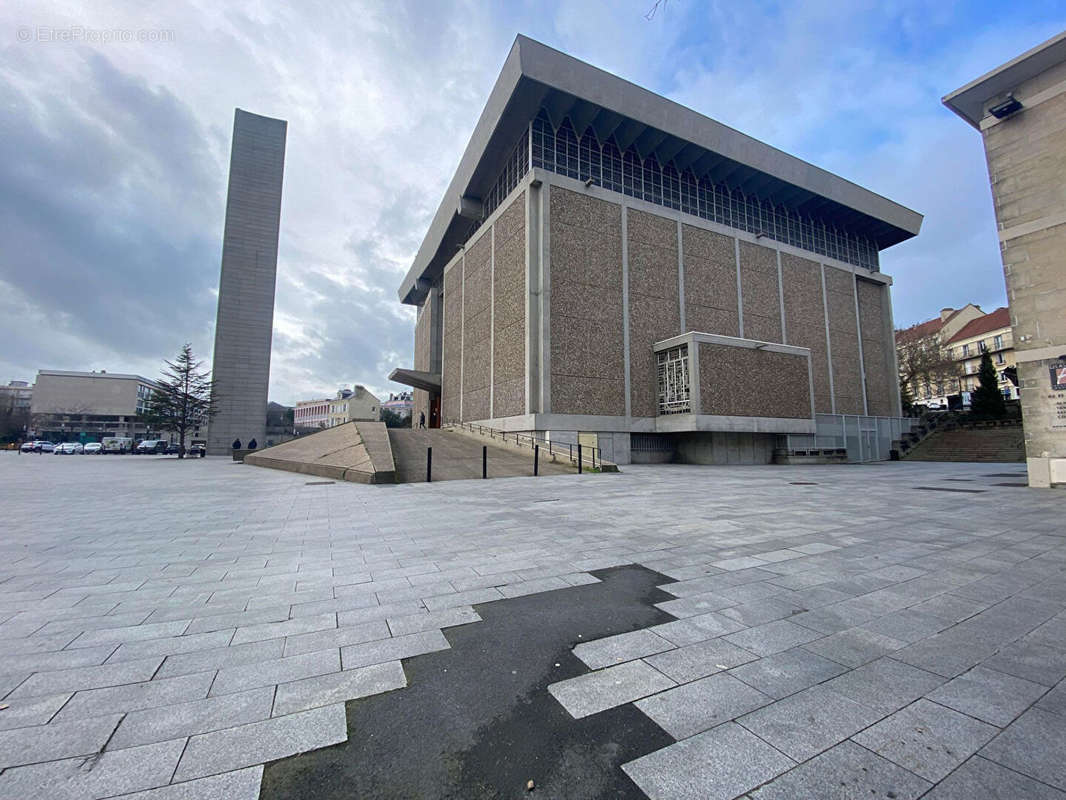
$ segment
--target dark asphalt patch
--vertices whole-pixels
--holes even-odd
[[[548,684],[590,671],[570,651],[578,643],[674,620],[651,604],[673,598],[654,587],[672,580],[642,567],[628,566],[594,572],[603,582],[479,605],[476,609],[484,621],[445,630],[452,649],[403,660],[409,687],[347,703],[348,742],[268,764],[262,781],[261,800],[454,799],[564,798],[568,800],[645,797],[619,765],[671,744],[674,740],[630,704],[575,721],[547,691]],[[526,791],[527,781],[534,780],[535,790]]]
[[[916,490],[949,492],[958,493],[983,493],[987,490],[977,489],[968,489],[944,487],[935,487],[919,486],[917,487],[912,487]]]

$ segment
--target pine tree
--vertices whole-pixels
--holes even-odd
[[[148,401],[143,417],[144,421],[157,429],[177,433],[179,438],[179,458],[184,458],[187,433],[196,427],[205,425],[215,411],[212,405],[212,382],[207,373],[201,369],[203,363],[194,357],[190,343],[185,343],[174,362],[166,361],[162,374]]]
[[[979,385],[971,395],[971,412],[976,416],[995,418],[1002,418],[1006,412],[1005,402],[999,387],[998,376],[989,353],[987,351],[982,354],[978,375],[979,379]]]

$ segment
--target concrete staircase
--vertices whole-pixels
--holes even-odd
[[[426,481],[427,448],[432,447],[432,480],[480,479],[482,475],[482,445],[488,446],[488,478],[527,476],[533,475],[533,456],[531,451],[497,447],[448,429],[393,429],[388,430],[395,467],[395,479],[397,483]],[[542,457],[539,463],[539,475],[573,474],[577,470],[568,464],[553,463]]]
[[[1025,458],[1023,431],[1021,426],[963,428],[935,431],[902,456],[903,460],[953,462],[1023,462]]]

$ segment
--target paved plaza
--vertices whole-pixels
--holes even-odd
[[[589,669],[545,688],[576,722],[624,706],[638,709],[666,733],[670,742],[622,765],[623,772],[650,798],[1066,798],[1066,493],[1025,488],[1022,465],[906,463],[804,467],[630,466],[621,473],[372,487],[240,465],[225,459],[21,456],[0,453],[0,558],[0,798],[254,799],[259,796],[264,764],[347,740],[346,701],[408,689],[402,660],[449,649],[448,627],[480,624],[479,604],[599,583],[593,572],[634,563],[660,573],[669,621],[593,641],[574,630],[574,653]]]

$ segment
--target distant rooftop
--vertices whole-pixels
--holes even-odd
[[[77,371],[51,370],[43,369],[38,371],[38,376],[82,377],[86,378],[109,379],[134,380],[150,385],[155,385],[156,381],[138,375],[132,374],[113,373],[105,371]]]
[[[948,342],[955,342],[989,333],[996,330],[1000,330],[1011,326],[1009,311],[1008,307],[1002,307],[983,316],[970,321],[951,338]]]

